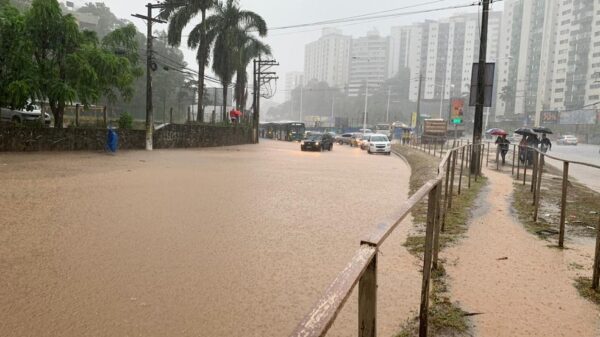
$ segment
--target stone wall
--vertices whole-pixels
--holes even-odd
[[[25,151],[102,151],[105,149],[107,133],[106,129],[86,128],[66,128],[62,129],[16,126],[9,124],[0,124],[0,152]],[[245,127],[217,126],[206,125],[168,125],[154,132],[154,149],[205,147],[247,144],[252,143],[252,129]],[[119,150],[126,150],[145,149],[145,130],[117,130],[119,137]]]

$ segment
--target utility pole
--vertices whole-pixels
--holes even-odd
[[[389,115],[390,103],[391,89],[389,86],[388,91],[387,103],[386,116],[386,123],[389,124]]]
[[[335,99],[335,94],[332,98],[332,102],[331,115],[331,123],[333,129],[335,126],[334,119],[334,115]]]
[[[480,156],[481,152],[478,145],[481,144],[484,105],[485,97],[484,83],[485,79],[487,45],[488,25],[488,21],[490,0],[483,0],[482,22],[480,39],[479,62],[477,78],[477,95],[473,134],[473,145],[471,160],[471,174],[479,174],[481,170],[480,163]]]
[[[368,78],[366,79],[365,94],[365,103],[363,121],[363,135],[365,134],[367,121],[368,99],[368,84],[369,86]]]
[[[154,118],[153,113],[152,90],[152,76],[153,68],[156,69],[156,65],[153,61],[153,46],[152,25],[154,22],[159,23],[166,23],[166,21],[153,18],[152,13],[152,8],[164,8],[164,4],[154,4],[149,3],[146,5],[147,9],[147,17],[139,14],[131,14],[133,16],[147,21],[147,63],[146,104],[146,150],[153,150],[153,140]]]
[[[300,89],[301,89],[300,94],[300,121],[298,122],[302,123],[303,121],[303,84]]]
[[[415,134],[418,139],[420,128],[420,107],[421,103],[422,87],[422,81],[423,77],[420,73],[419,78],[419,86],[418,90],[417,107],[416,125],[416,129]]]
[[[259,56],[259,60],[254,60],[254,71],[253,75],[254,77],[253,81],[255,85],[253,89],[254,105],[254,126],[255,132],[254,139],[255,143],[258,143],[258,127],[260,119],[260,109],[261,87],[272,80],[276,80],[280,78],[277,77],[275,72],[265,71],[271,68],[280,64],[274,60],[262,60]]]

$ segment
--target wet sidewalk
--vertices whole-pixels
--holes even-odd
[[[566,256],[569,252],[547,247],[548,243],[530,234],[517,221],[511,212],[511,202],[513,180],[509,175],[486,169],[484,174],[490,179],[473,212],[466,238],[459,244],[443,252],[442,257],[446,259],[452,297],[465,311],[479,314],[472,317],[475,336],[599,336],[599,312],[595,305],[580,297],[573,285],[573,280],[570,276]]]

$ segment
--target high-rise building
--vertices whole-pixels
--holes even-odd
[[[350,56],[351,37],[343,35],[340,30],[328,28],[323,30],[322,37],[318,40],[311,43],[305,46],[304,79],[307,82],[314,80],[327,82],[330,86],[342,88],[345,86],[348,80],[348,67]]]
[[[556,8],[556,36],[554,50],[554,60],[552,70],[551,92],[548,98],[548,106],[543,107],[554,110],[574,110],[586,108],[595,108],[594,104],[600,102],[600,4],[596,1],[557,1]]]
[[[430,20],[408,26],[393,27],[390,39],[389,70],[389,75],[393,76],[400,68],[405,67],[410,68],[411,78],[409,97],[412,101],[417,101],[419,76],[423,76],[422,93],[422,99],[449,99],[450,97],[461,96],[469,92],[473,62],[478,62],[479,55],[480,23],[478,13],[457,15],[441,20]],[[493,63],[498,57],[498,45],[501,22],[501,12],[489,12],[487,60]]]
[[[508,119],[522,119],[537,112],[539,119],[539,112],[545,107],[549,106],[549,96],[553,77],[552,70],[554,63],[554,53],[556,34],[556,5],[559,0],[506,0],[504,6],[500,46],[500,53],[497,71],[498,76],[496,89],[497,95],[496,114],[497,118]]]
[[[373,30],[367,33],[367,36],[353,39],[350,54],[350,65],[348,85],[348,94],[351,96],[357,96],[360,90],[368,83],[369,90],[374,90],[383,84],[388,77],[388,57],[389,41],[388,37],[381,37],[377,31]]]
[[[286,101],[290,99],[292,94],[292,90],[304,84],[304,74],[303,72],[299,72],[295,71],[297,72],[290,72],[286,73],[285,80],[285,97]]]

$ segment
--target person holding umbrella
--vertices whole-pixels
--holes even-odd
[[[533,129],[533,131],[537,132],[542,134],[542,138],[540,142],[540,150],[544,153],[545,153],[549,150],[551,150],[552,145],[551,141],[547,138],[547,134],[552,134],[552,132],[549,128],[545,127],[538,127]]]
[[[505,165],[505,158],[507,153],[509,149],[510,142],[507,138],[507,137],[506,133],[502,135],[498,136],[495,143],[499,148],[502,159],[502,165]]]

